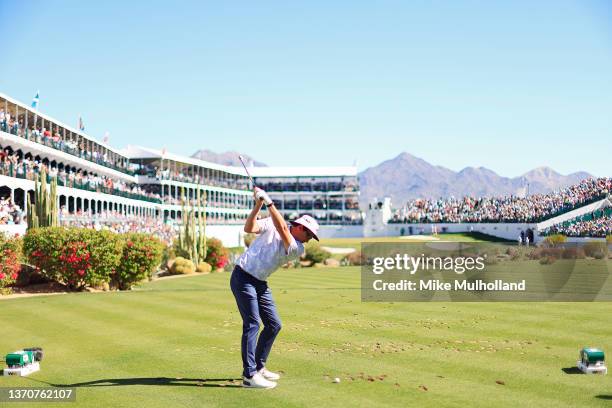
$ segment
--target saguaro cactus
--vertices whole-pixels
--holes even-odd
[[[28,229],[33,228],[54,226],[58,225],[57,190],[57,178],[51,179],[50,188],[48,192],[47,185],[47,174],[43,167],[38,177],[35,180],[34,203],[29,202],[27,206],[28,209],[27,214]]]
[[[179,235],[177,243],[178,249],[182,254],[192,260],[196,266],[205,261],[207,251],[205,230],[206,226],[205,203],[206,203],[205,194],[203,199],[200,189],[198,189],[195,209],[193,206],[187,207],[183,189],[181,189],[182,215],[182,225],[179,230]],[[196,223],[196,211],[200,211],[198,218]]]

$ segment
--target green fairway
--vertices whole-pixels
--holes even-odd
[[[609,377],[572,374],[581,346],[595,346],[612,351],[610,303],[361,303],[359,267],[334,268],[280,270],[269,279],[284,324],[268,363],[270,369],[284,372],[277,388],[272,390],[251,390],[238,388],[241,370],[240,349],[241,322],[229,285],[230,274],[225,273],[150,282],[131,292],[84,293],[5,300],[0,301],[0,351],[3,355],[22,347],[41,346],[45,352],[41,371],[24,378],[0,376],[0,386],[38,387],[52,385],[77,386],[77,403],[56,404],[71,407],[243,407],[454,406],[458,407],[525,406],[609,406],[612,393]],[[334,376],[342,379],[338,385],[332,382]],[[38,403],[17,405],[39,407]]]
[[[446,233],[436,235],[438,236],[424,235],[420,236],[388,237],[351,238],[325,238],[320,241],[321,245],[331,247],[343,247],[361,249],[361,243],[403,243],[426,242],[434,240],[439,241],[475,242],[507,242],[509,241],[495,237],[479,233]]]

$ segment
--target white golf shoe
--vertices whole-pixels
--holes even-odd
[[[264,367],[263,367],[259,372],[265,379],[273,381],[276,381],[280,379],[280,375],[276,373],[270,371]]]
[[[256,372],[251,378],[243,377],[243,382],[242,386],[246,388],[259,388],[270,389],[276,387],[277,383],[276,382],[267,380],[260,372]]]

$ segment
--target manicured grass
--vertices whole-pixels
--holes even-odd
[[[0,377],[0,387],[63,385],[77,387],[77,402],[66,407],[240,407],[455,406],[469,407],[566,406],[607,406],[612,395],[609,377],[566,374],[564,368],[571,373],[581,347],[590,345],[612,350],[610,307],[609,303],[361,303],[359,268],[336,268],[281,270],[269,279],[284,325],[269,359],[269,368],[285,372],[275,390],[249,390],[236,387],[241,373],[240,344],[241,323],[229,285],[229,273],[189,277],[147,283],[134,292],[84,293],[0,301],[0,351],[4,353],[28,346],[43,346],[45,353],[41,371],[25,378]],[[331,383],[334,376],[342,379],[340,384]]]
[[[426,242],[431,241],[432,236],[428,235],[424,235],[422,239],[417,236],[410,239],[406,237],[380,237],[358,238],[331,238],[321,239],[320,243],[324,246],[335,247],[347,247],[358,249],[360,249],[362,242],[367,243],[389,242],[394,243],[400,242],[404,243],[415,242]],[[440,241],[480,242],[506,242],[508,241],[480,233],[448,233],[444,234],[439,234],[435,237]]]

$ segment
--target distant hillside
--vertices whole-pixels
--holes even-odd
[[[500,176],[491,170],[481,167],[477,168],[467,167],[457,173],[442,166],[436,166],[429,163],[408,153],[402,153],[395,158],[385,161],[374,167],[369,168],[359,174],[361,194],[360,201],[362,208],[375,197],[380,198],[387,196],[391,197],[394,207],[409,199],[420,198],[461,197],[467,195],[487,196],[496,195],[524,195],[528,186],[530,194],[547,192],[576,183],[585,178],[592,177],[588,172],[578,172],[564,176],[547,167],[536,168],[518,177],[510,178]]]
[[[220,153],[216,153],[207,149],[199,150],[190,157],[214,163],[230,166],[242,166],[238,157],[242,153],[231,151]],[[245,154],[242,154],[248,167],[252,161],[254,166],[259,167],[267,167],[267,165],[261,162],[256,161],[251,157]]]

